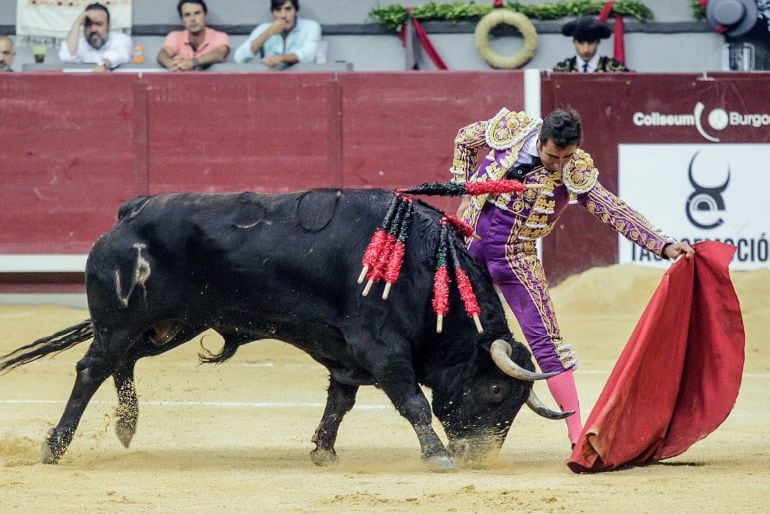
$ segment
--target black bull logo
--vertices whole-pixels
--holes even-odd
[[[693,176],[693,164],[699,152],[695,152],[689,164],[688,173],[689,180],[695,190],[687,199],[685,209],[687,217],[691,224],[700,229],[713,229],[723,224],[724,220],[720,217],[711,223],[702,222],[697,219],[699,213],[708,212],[720,212],[725,210],[725,204],[722,194],[728,187],[730,180],[730,170],[729,165],[727,171],[727,177],[724,183],[720,186],[710,188],[699,185],[695,180]]]

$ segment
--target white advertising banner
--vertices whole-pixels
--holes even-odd
[[[643,214],[655,225],[674,238],[692,243],[704,240],[716,240],[735,245],[737,250],[730,267],[734,270],[745,270],[770,267],[768,244],[770,236],[770,213],[767,208],[768,192],[770,188],[770,144],[621,144],[619,148],[618,188],[620,197]],[[637,246],[619,236],[619,262],[667,267],[670,263]]]
[[[23,38],[49,38],[59,40],[65,38],[74,21],[84,10],[86,6],[94,2],[96,0],[70,0],[66,1],[56,0],[17,0],[16,35]],[[130,35],[132,23],[132,0],[112,0],[108,2],[100,2],[108,8],[110,15],[110,30],[120,30]]]

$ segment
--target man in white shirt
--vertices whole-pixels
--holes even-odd
[[[126,63],[130,62],[132,54],[132,41],[130,37],[120,32],[110,32],[110,16],[108,8],[99,3],[90,3],[74,22],[67,36],[61,45],[59,52],[59,59],[66,63],[77,63],[96,64],[94,71],[108,71]]]
[[[318,45],[321,37],[321,27],[316,21],[299,18],[299,0],[271,0],[271,11],[274,19],[272,23],[262,23],[254,29],[247,40],[235,51],[234,60],[240,63],[250,62],[257,57],[263,64],[269,67],[285,66],[297,63],[310,63],[315,62]]]

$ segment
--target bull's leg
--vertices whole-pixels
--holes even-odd
[[[49,431],[41,447],[41,461],[45,464],[55,464],[65,452],[73,437],[86,406],[100,385],[113,373],[115,366],[110,350],[115,339],[107,340],[97,332],[95,339],[91,346],[85,355],[76,365],[77,374],[71,395],[57,426]]]
[[[119,404],[116,410],[116,418],[115,431],[124,448],[128,448],[136,431],[138,416],[138,400],[134,382],[134,372],[135,364],[140,358],[158,355],[183,344],[202,331],[205,327],[194,327],[186,326],[173,331],[174,335],[168,338],[152,338],[145,334],[139,342],[131,347],[128,354],[123,358],[113,373],[113,377]]]
[[[316,448],[310,452],[313,463],[320,466],[337,463],[338,459],[334,447],[336,440],[339,426],[344,416],[354,405],[358,387],[341,383],[331,376],[325,409],[321,420],[311,440],[316,444]]]
[[[129,358],[118,367],[113,375],[114,383],[116,388],[119,405],[116,409],[116,418],[115,431],[120,441],[126,449],[128,448],[136,431],[138,416],[138,401],[134,381],[134,370],[136,358]]]
[[[455,464],[431,425],[432,417],[429,402],[416,382],[408,377],[404,370],[398,370],[402,372],[397,374],[389,373],[389,376],[399,376],[401,380],[380,381],[380,386],[388,396],[399,412],[404,417],[412,424],[421,446],[422,456],[432,469],[439,471],[454,469]]]
[[[432,469],[439,471],[454,469],[455,465],[450,455],[432,427],[432,414],[429,402],[419,387],[412,363],[411,348],[409,342],[395,339],[379,341],[375,344],[368,344],[367,330],[354,325],[341,327],[346,339],[351,342],[355,356],[364,369],[370,372],[375,382],[386,394],[401,415],[407,419],[415,431],[420,444],[422,457]]]

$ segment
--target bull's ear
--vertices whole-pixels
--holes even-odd
[[[127,202],[120,207],[118,213],[118,220],[121,220],[125,218],[130,219],[136,216],[142,209],[150,198],[151,197],[145,196],[138,196]]]

